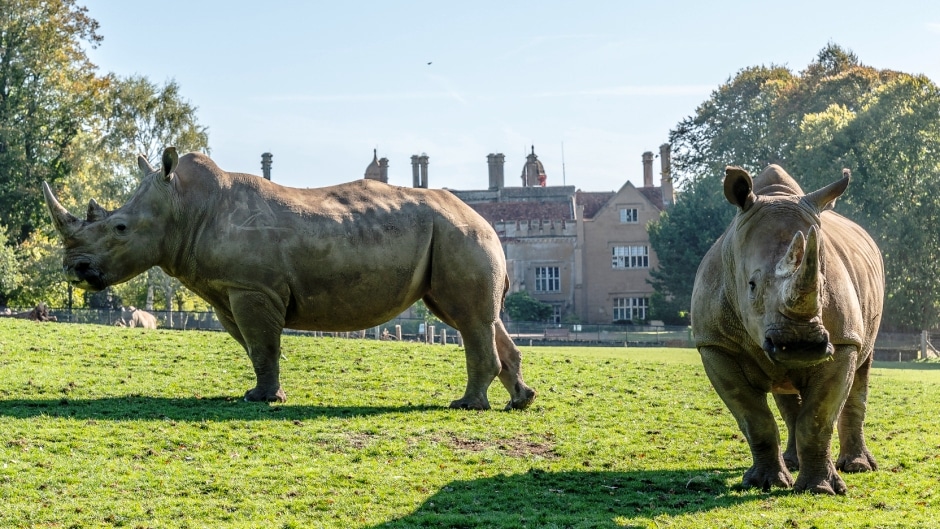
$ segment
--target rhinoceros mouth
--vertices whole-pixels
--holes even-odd
[[[804,328],[799,332],[782,329],[770,329],[765,335],[763,350],[771,361],[789,368],[809,367],[831,359],[834,349],[829,340],[828,332],[823,327],[815,327],[808,331]]]
[[[76,287],[92,291],[99,291],[104,289],[109,285],[102,275],[101,271],[86,262],[81,262],[72,267],[65,267],[64,271],[69,283]]]

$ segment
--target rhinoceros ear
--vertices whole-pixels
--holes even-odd
[[[164,178],[168,181],[170,180],[170,176],[176,168],[178,164],[179,158],[177,151],[175,147],[169,147],[165,149],[162,158]]]
[[[851,178],[851,171],[846,167],[843,171],[843,177],[839,180],[830,184],[825,187],[804,196],[804,200],[815,208],[819,212],[833,208],[838,197],[842,195],[849,185]]]
[[[89,202],[87,210],[87,222],[93,222],[105,219],[111,214],[102,207],[92,198]]]
[[[145,156],[141,154],[139,154],[137,159],[139,168],[144,176],[155,172],[155,169],[151,166],[149,162]]]
[[[753,193],[753,182],[748,172],[740,167],[728,166],[726,169],[726,173],[724,181],[724,193],[728,201],[732,204],[740,208],[742,212],[748,210],[753,204],[757,197]]]

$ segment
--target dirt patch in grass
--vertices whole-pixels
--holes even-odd
[[[511,457],[524,458],[536,456],[551,459],[559,457],[555,450],[554,442],[540,442],[523,439],[505,439],[491,440],[463,439],[451,436],[446,442],[455,449],[472,452],[481,452],[494,449],[504,455]]]

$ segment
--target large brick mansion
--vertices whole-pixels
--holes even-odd
[[[654,291],[648,282],[651,268],[657,267],[657,258],[650,246],[646,225],[674,202],[674,195],[670,172],[670,147],[666,144],[660,147],[661,172],[660,185],[656,186],[653,179],[653,152],[642,154],[643,186],[638,188],[628,181],[617,192],[585,192],[568,185],[558,186],[548,185],[548,177],[533,148],[522,168],[520,186],[507,186],[504,177],[504,154],[487,155],[489,187],[483,190],[450,190],[492,224],[502,241],[513,291],[526,290],[536,298],[553,306],[555,323],[566,321],[594,324],[649,319],[649,298]],[[428,187],[428,155],[412,156],[413,187]],[[365,178],[387,182],[388,159],[375,156],[365,171]]]

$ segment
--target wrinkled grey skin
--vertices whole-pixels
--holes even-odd
[[[157,322],[155,316],[146,311],[130,306],[130,307],[121,307],[121,321],[128,327],[137,327],[149,329],[157,329]]]
[[[536,396],[521,378],[521,355],[497,316],[509,285],[503,253],[497,235],[484,219],[448,191],[401,188],[366,180],[320,189],[290,189],[251,175],[224,172],[205,155],[190,153],[178,158],[174,147],[164,151],[162,170],[154,170],[142,156],[137,160],[145,175],[130,202],[110,213],[91,200],[85,221],[68,214],[44,183],[45,199],[65,245],[64,270],[71,283],[82,288],[95,290],[126,281],[156,265],[210,303],[223,326],[246,350],[256,373],[256,386],[244,395],[247,401],[283,401],[287,398],[278,381],[281,329],[348,331],[370,328],[393,318],[421,298],[438,318],[458,329],[464,338],[468,380],[464,396],[450,404],[456,408],[488,409],[487,389],[497,375],[512,397],[506,408],[526,408]]]
[[[691,311],[694,337],[710,381],[735,418],[750,446],[754,464],[743,476],[743,485],[766,489],[777,486],[819,493],[844,494],[847,488],[837,471],[856,472],[876,470],[876,461],[866,446],[863,434],[872,351],[882,312],[884,277],[881,255],[874,242],[859,226],[830,210],[849,183],[848,171],[841,180],[805,196],[796,182],[781,168],[772,164],[753,181],[743,169],[728,167],[724,184],[726,199],[740,209],[730,226],[705,256],[696,274]],[[786,451],[781,453],[778,429],[766,398],[772,392],[789,431]],[[837,422],[841,450],[834,465],[830,450],[833,426]],[[796,483],[787,468],[800,471]]]

